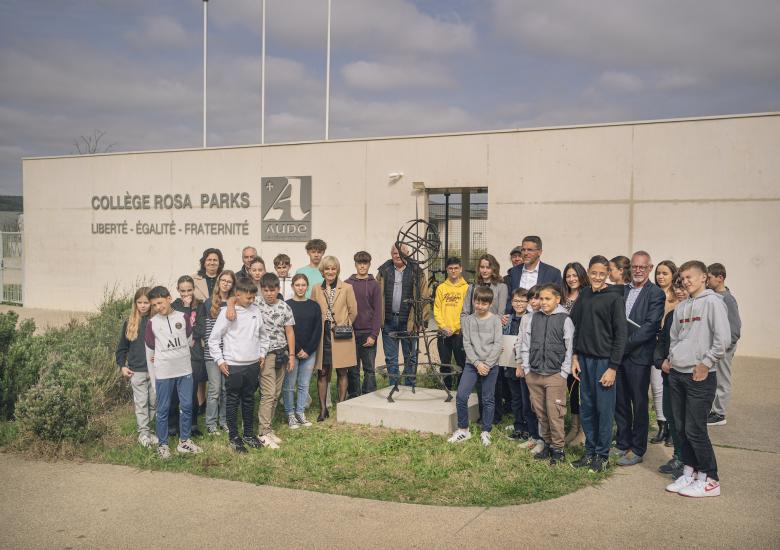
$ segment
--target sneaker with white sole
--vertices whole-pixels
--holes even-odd
[[[292,414],[288,415],[288,425],[289,429],[297,429],[301,427],[301,426],[295,414]]]
[[[678,494],[682,496],[698,498],[705,497],[711,497],[720,496],[720,487],[719,482],[711,478],[707,477],[706,479],[698,479],[691,484],[679,490]]]
[[[545,440],[540,439],[535,441],[535,445],[531,451],[532,455],[536,456],[543,452],[547,447],[544,441]]]
[[[674,493],[679,493],[683,489],[693,484],[696,478],[683,475],[678,478],[672,483],[666,486],[666,491]]]
[[[150,434],[143,433],[138,436],[138,443],[142,446],[146,448],[149,448],[153,446],[153,443]]]
[[[263,447],[270,449],[279,449],[280,447],[274,440],[269,437],[270,433],[260,437],[257,439],[262,443]]]
[[[491,433],[486,431],[482,431],[480,436],[482,445],[486,447],[490,446],[491,444]]]
[[[520,443],[520,447],[529,450],[533,451],[536,447],[538,443],[539,440],[535,439],[531,436],[526,442],[522,442]]]
[[[166,460],[171,458],[170,450],[168,445],[166,444],[162,444],[164,445],[159,445],[157,449],[157,454],[160,459]]]
[[[471,438],[471,433],[467,430],[458,429],[446,440],[450,443],[460,443],[465,441]]]
[[[272,431],[265,435],[267,435],[274,442],[278,445],[282,444],[282,439],[277,436],[273,431]]]
[[[707,423],[708,426],[719,426],[726,425],[727,421],[725,416],[714,412],[710,412],[708,416]]]
[[[180,441],[177,447],[177,452],[185,454],[199,454],[203,450],[190,439]]]
[[[211,426],[213,427],[207,427],[207,434],[210,436],[217,436],[221,435],[221,434],[220,430],[216,427]]]
[[[299,425],[303,427],[311,427],[312,423],[306,418],[305,413],[295,413],[295,415]]]

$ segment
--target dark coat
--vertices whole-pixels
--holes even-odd
[[[550,265],[540,261],[539,266],[539,271],[537,281],[537,285],[552,283],[562,286],[562,276],[560,270]],[[509,269],[506,279],[509,292],[509,297],[505,312],[512,313],[511,298],[512,292],[518,288],[520,284],[522,273],[524,269],[524,265],[522,263]]]
[[[629,360],[636,365],[647,366],[652,365],[657,338],[663,316],[666,297],[664,291],[648,280],[642,288],[627,318],[641,326],[638,328],[629,323],[628,332],[624,353],[624,361]],[[630,287],[625,284],[624,301],[628,298]]]

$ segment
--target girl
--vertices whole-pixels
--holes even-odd
[[[581,291],[590,284],[585,268],[578,262],[573,262],[566,265],[563,271],[562,294],[561,305],[570,313]],[[580,418],[579,395],[579,382],[569,373],[567,380],[569,395],[571,422],[570,429],[565,438],[565,445],[573,447],[584,444],[585,437],[581,427]]]
[[[326,402],[332,370],[336,369],[339,402],[346,398],[348,379],[348,368],[357,364],[354,333],[351,338],[339,339],[332,338],[334,326],[352,325],[357,316],[357,303],[352,286],[339,280],[340,262],[333,256],[325,256],[320,263],[319,268],[324,280],[312,289],[311,298],[320,305],[322,320],[322,337],[317,353],[316,364],[318,371],[318,391],[321,411],[317,422],[324,421],[329,415]]]
[[[200,261],[200,269],[192,277],[194,282],[195,296],[198,300],[204,301],[212,295],[215,284],[218,274],[222,272],[225,264],[221,250],[214,248],[208,248],[204,251]]]
[[[664,442],[667,446],[670,445],[670,435],[666,416],[664,412],[663,401],[664,403],[663,392],[664,387],[662,373],[660,369],[654,368],[651,371],[651,385],[654,407],[656,414],[658,426],[658,433],[650,439],[650,443],[659,443]],[[666,295],[666,299],[664,307],[664,317],[671,311],[673,311],[678,301],[672,288],[672,282],[677,270],[676,264],[669,260],[665,260],[658,263],[655,272],[655,284],[664,291]]]
[[[609,277],[608,283],[616,285],[625,285],[631,283],[631,278],[630,259],[625,256],[616,256],[609,261],[609,267],[608,271]]]
[[[249,275],[252,282],[260,289],[260,281],[262,277],[266,272],[266,268],[264,260],[260,257],[255,257],[252,261],[249,267]],[[260,294],[258,290],[258,298],[261,299]]]
[[[193,345],[190,349],[193,380],[192,417],[192,436],[198,436],[202,435],[197,426],[197,420],[202,407],[205,403],[205,391],[200,390],[207,380],[207,375],[203,355],[203,349],[198,335],[193,333]],[[188,275],[182,275],[177,282],[177,289],[180,296],[170,305],[174,310],[179,311],[188,316],[192,327],[196,327],[197,312],[200,302],[194,295],[194,279]],[[171,398],[171,403],[169,411],[169,434],[178,432],[179,412],[178,394],[174,392]]]
[[[196,317],[197,322],[194,332],[204,343],[203,352],[208,381],[208,392],[206,402],[206,423],[207,433],[211,435],[219,435],[218,422],[221,429],[227,432],[225,402],[225,391],[222,374],[209,352],[207,343],[221,307],[225,306],[228,298],[233,296],[236,280],[234,272],[230,270],[226,270],[220,273],[211,298],[209,298],[201,304]]]
[[[312,425],[305,417],[305,408],[309,395],[309,386],[313,369],[317,356],[317,351],[322,335],[322,315],[320,307],[315,301],[306,298],[308,287],[308,278],[303,274],[296,274],[292,278],[293,297],[286,302],[292,310],[295,321],[294,329],[295,335],[295,366],[293,370],[286,373],[283,388],[283,404],[290,428],[295,429],[301,426],[307,427]],[[297,389],[297,404],[295,398]]]
[[[123,323],[122,330],[116,352],[116,361],[123,376],[129,379],[133,393],[134,406],[138,433],[138,443],[145,447],[157,446],[158,440],[150,428],[150,424],[155,415],[156,409],[156,398],[153,379],[151,380],[147,365],[144,333],[151,309],[148,297],[149,287],[142,287],[135,292],[128,320]]]

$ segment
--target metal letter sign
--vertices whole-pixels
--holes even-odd
[[[308,241],[311,237],[312,183],[311,175],[290,177],[261,177],[261,204],[262,216],[261,225],[263,241]]]

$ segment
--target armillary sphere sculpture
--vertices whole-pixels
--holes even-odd
[[[433,302],[433,297],[424,290],[425,280],[423,269],[431,264],[438,256],[441,244],[437,228],[421,218],[406,222],[398,232],[395,246],[401,257],[414,272],[414,285],[412,297],[404,301],[409,305],[413,323],[411,330],[390,332],[390,337],[399,340],[410,340],[423,345],[424,362],[417,362],[417,368],[412,372],[404,373],[405,379],[413,379],[412,392],[415,391],[416,380],[424,375],[433,378],[446,393],[445,402],[450,402],[453,396],[446,382],[450,380],[456,380],[462,369],[457,365],[433,361],[431,357],[431,348],[439,334],[437,330],[427,329],[426,324]],[[386,376],[393,386],[387,398],[388,402],[394,402],[393,396],[399,389],[401,374],[391,375],[387,369],[387,365],[382,365],[376,368],[377,373]]]

